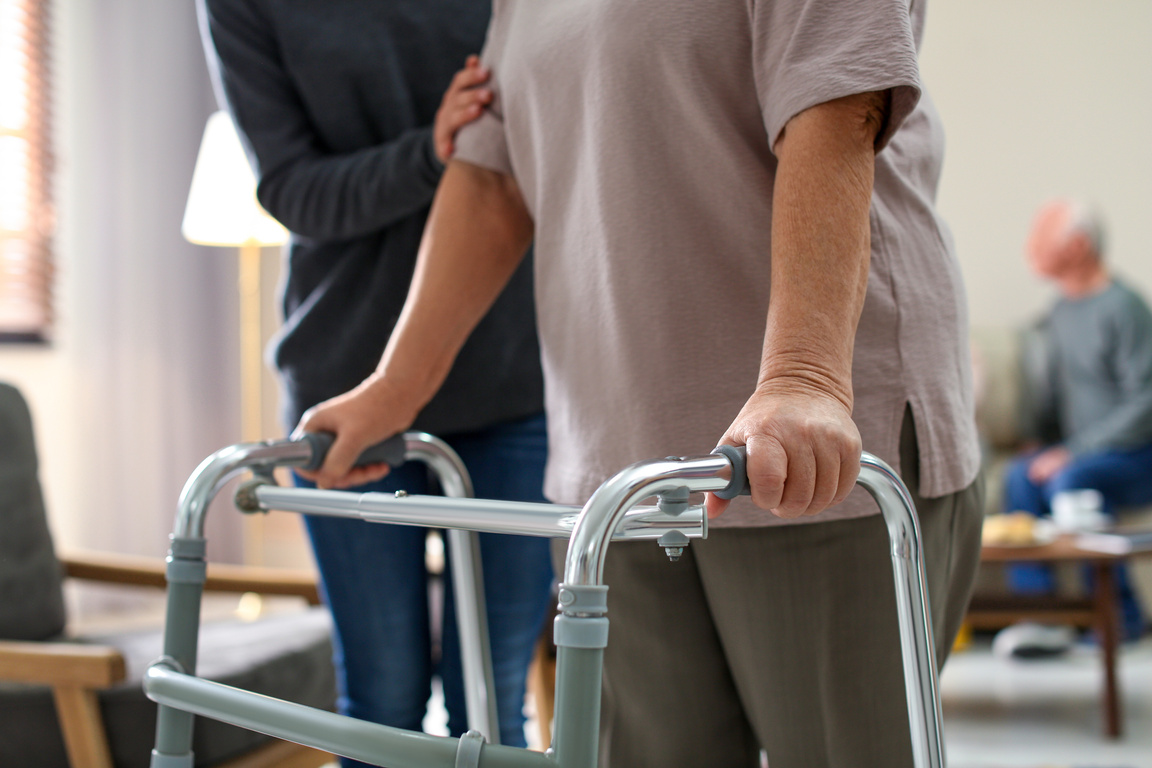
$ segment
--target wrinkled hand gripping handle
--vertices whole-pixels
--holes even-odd
[[[353,466],[362,466],[370,464],[385,463],[394,468],[402,465],[405,461],[406,440],[402,434],[397,434],[364,450],[356,460]],[[323,464],[329,450],[335,439],[335,434],[330,432],[308,432],[302,434],[298,439],[309,444],[312,448],[311,460],[300,468],[310,471],[319,469]]]

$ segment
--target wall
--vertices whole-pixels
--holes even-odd
[[[922,60],[922,75],[942,115],[949,140],[939,205],[953,228],[968,287],[973,325],[1017,324],[1037,314],[1053,296],[1051,290],[1035,281],[1022,262],[1022,248],[1031,216],[1040,203],[1053,195],[1080,195],[1098,203],[1109,225],[1110,261],[1139,288],[1152,297],[1152,93],[1152,4],[1142,0],[930,0]]]

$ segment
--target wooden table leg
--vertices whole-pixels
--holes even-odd
[[[1120,738],[1122,730],[1122,717],[1116,673],[1116,663],[1118,640],[1118,621],[1117,596],[1113,574],[1113,564],[1106,562],[1095,562],[1094,567],[1095,594],[1094,601],[1096,606],[1098,639],[1103,654],[1104,668],[1104,690],[1105,730],[1109,737]]]

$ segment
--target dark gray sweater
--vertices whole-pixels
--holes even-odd
[[[1055,305],[1047,322],[1052,348],[1050,379],[1054,398],[1051,404],[1064,444],[1075,454],[1111,449],[1129,449],[1152,444],[1152,314],[1141,297],[1121,282],[1115,281],[1101,293],[1080,300],[1062,299]]]
[[[490,13],[489,0],[198,0],[203,39],[219,97],[234,117],[257,175],[259,202],[292,232],[283,286],[283,325],[274,342],[273,360],[286,389],[285,423],[293,426],[307,407],[354,387],[374,370],[404,302],[428,209],[443,169],[433,150],[431,126],[444,91],[469,54],[480,52]],[[468,431],[541,411],[543,389],[534,316],[530,259],[526,260],[495,305],[467,342],[440,392],[419,415],[414,427],[441,434]]]

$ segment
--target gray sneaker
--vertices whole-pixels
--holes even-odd
[[[1070,650],[1075,641],[1076,634],[1073,627],[1065,625],[1050,625],[1031,622],[1022,622],[1010,626],[998,632],[993,641],[992,648],[994,655],[1003,658],[1034,659],[1059,656]]]

